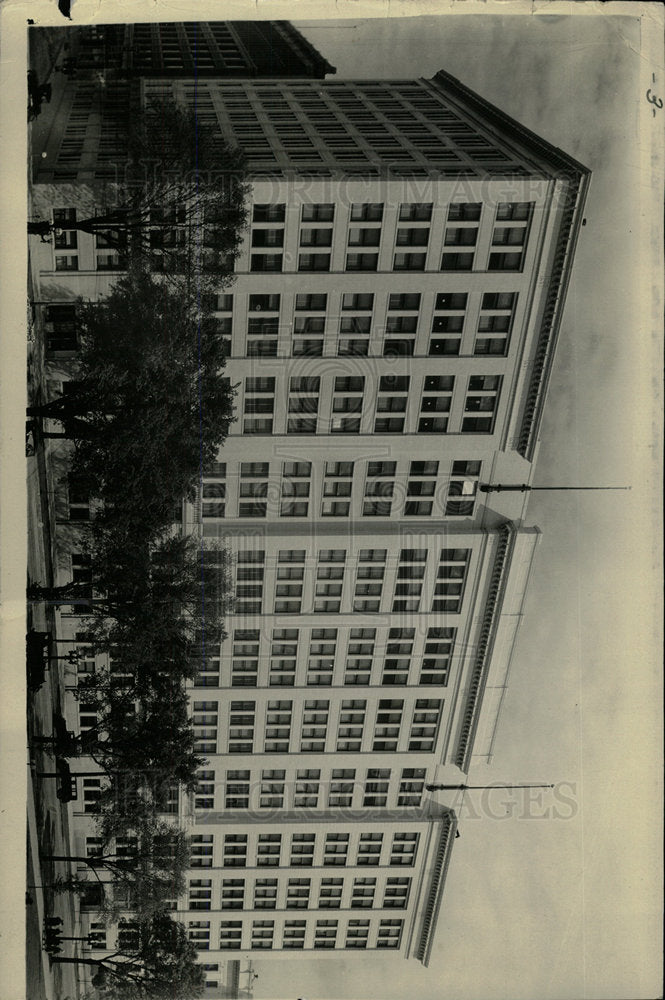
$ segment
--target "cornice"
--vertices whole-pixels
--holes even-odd
[[[499,530],[499,540],[492,569],[484,612],[477,645],[477,650],[470,677],[462,722],[462,727],[454,762],[466,774],[478,722],[478,718],[489,667],[491,653],[494,642],[510,558],[514,546],[515,530],[511,523],[505,523]]]
[[[437,845],[425,908],[422,920],[422,926],[418,943],[415,950],[415,957],[427,967],[429,960],[433,942],[433,933],[436,926],[442,899],[443,891],[457,826],[457,820],[454,813],[450,812],[441,819],[441,828]]]

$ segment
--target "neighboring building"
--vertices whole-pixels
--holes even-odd
[[[236,606],[227,623],[228,639],[215,649],[211,637],[190,697],[201,752],[209,759],[196,796],[172,798],[171,812],[191,828],[193,850],[188,895],[173,905],[209,961],[251,952],[337,954],[349,950],[391,949],[427,964],[455,829],[455,816],[425,792],[425,784],[466,773],[474,757],[489,757],[539,533],[523,526],[523,495],[483,491],[480,485],[530,482],[545,394],[590,173],[442,72],[430,81],[206,81],[197,85],[197,107],[247,150],[253,181],[250,225],[233,286],[216,301],[220,334],[229,340],[228,374],[239,387],[236,422],[217,463],[205,473],[196,503],[183,505],[182,530],[224,540],[235,562]],[[65,226],[64,244],[54,250],[42,246],[44,299],[93,298],[109,286],[103,248]],[[92,159],[69,183],[44,185],[61,213],[76,211],[76,185],[98,169]],[[75,812],[77,847],[85,849],[97,779],[90,778]],[[143,81],[143,100],[166,90],[193,100],[193,81]]]

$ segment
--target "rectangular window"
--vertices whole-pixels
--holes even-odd
[[[266,769],[261,771],[260,800],[260,808],[282,808],[284,803],[285,775],[285,770]]]
[[[438,471],[438,462],[411,461],[407,486],[407,496],[404,506],[404,516],[426,516],[431,515],[433,508],[433,498],[435,494]]]
[[[202,519],[221,518],[225,517],[225,503],[226,493],[225,474],[211,476],[207,474],[203,476],[201,488],[201,515]]]
[[[253,753],[253,748],[255,721],[255,701],[232,701],[230,708],[229,741],[229,753]]]
[[[256,864],[260,867],[270,866],[274,867],[278,867],[280,863],[281,845],[281,834],[259,834],[258,839]]]
[[[241,615],[260,614],[262,609],[264,566],[255,564],[247,565],[244,560],[245,552],[238,552],[236,567],[235,613]],[[255,555],[252,551],[250,555]]]
[[[412,752],[433,752],[437,736],[443,703],[441,699],[416,699],[409,736],[408,750]]]
[[[383,902],[382,905],[384,909],[392,908],[399,909],[406,909],[412,881],[410,877],[391,877],[386,880]]]
[[[277,888],[278,884],[277,879],[257,879],[255,883],[254,892],[254,909],[276,909]]]
[[[276,577],[274,610],[275,614],[284,613],[300,613],[302,601],[305,554],[305,550],[280,550],[278,556],[278,563]]]
[[[475,504],[481,469],[481,463],[476,461],[460,461],[452,462],[452,466],[447,495],[445,512],[447,516],[473,516]]]
[[[285,208],[287,207],[283,204],[255,204],[253,207],[253,213],[252,218],[254,223],[284,222],[285,218]]]
[[[324,866],[345,866],[348,854],[349,840],[349,834],[343,833],[326,833],[324,848],[324,858],[323,862]]]
[[[383,686],[406,685],[408,681],[415,633],[415,628],[393,627],[389,630],[381,682]],[[398,568],[398,580],[403,580],[407,572],[415,578],[417,582],[414,586],[422,586],[421,582],[424,566],[414,566],[401,562]]]
[[[462,422],[462,433],[492,433],[495,421],[502,380],[501,376],[477,376],[469,376],[464,407],[464,416]]]
[[[315,840],[315,834],[308,834],[298,833],[291,836],[291,847],[290,862],[291,866],[311,867],[313,863]]]
[[[410,376],[392,375],[385,375],[380,377],[374,425],[374,433],[400,433],[404,430],[410,382]]]
[[[279,247],[283,246],[284,238],[284,228],[278,229],[263,229],[253,230],[251,243],[252,247]]]
[[[350,949],[367,949],[370,920],[349,920],[347,926],[345,948]]]
[[[301,272],[322,271],[330,271],[330,265],[331,255],[326,253],[300,253],[298,259],[298,269]]]
[[[270,686],[285,686],[290,687],[294,686],[296,669],[299,629],[273,629],[272,634],[270,668],[270,677],[269,682]]]
[[[442,256],[441,271],[470,271],[473,267],[474,253],[458,253],[444,252]]]
[[[190,867],[203,868],[212,867],[213,861],[214,835],[192,835],[190,839]]]
[[[336,746],[337,752],[359,752],[362,746],[363,734],[366,712],[366,699],[348,699],[342,701],[337,733],[337,739]]]
[[[260,631],[256,630],[236,629],[233,634],[233,640],[231,670],[231,687],[257,687],[259,644]]]
[[[244,901],[245,883],[244,879],[223,879],[221,893],[221,910],[242,910],[244,906]]]
[[[189,879],[188,906],[189,910],[210,910],[212,898],[212,880]]]
[[[390,769],[380,768],[367,769],[363,798],[363,806],[368,807],[386,807],[389,787],[389,781],[391,773]]]
[[[325,752],[329,712],[329,701],[317,699],[305,701],[302,721],[300,743],[300,753],[306,752],[321,753]]]
[[[348,516],[350,509],[350,503],[353,475],[353,462],[326,462],[324,469],[325,478],[323,488],[322,516]]]
[[[426,263],[426,253],[419,253],[399,252],[394,254],[393,271],[424,271]]]
[[[239,491],[239,517],[261,518],[266,516],[267,508],[267,500],[269,477],[269,463],[241,463]]]
[[[428,628],[419,681],[419,685],[446,685],[448,681],[448,675],[456,637],[456,629],[449,627],[433,626]]]
[[[351,806],[355,784],[355,769],[333,769],[329,788],[328,803],[328,807]]]
[[[215,807],[215,772],[210,770],[199,770],[196,775],[197,781],[194,796],[194,805],[196,810],[213,810]]]
[[[424,789],[424,785],[426,773],[425,768],[403,768],[401,773],[397,803],[398,807],[415,807],[420,806]]]
[[[496,216],[497,221],[528,221],[535,206],[535,202],[504,202],[498,204]]]
[[[370,683],[376,633],[376,628],[352,628],[349,633],[349,639],[345,667],[344,684],[351,686],[364,686]],[[361,555],[371,553],[375,551],[382,552],[385,560],[385,550],[362,550]]]
[[[288,880],[286,906],[287,909],[307,909],[309,905],[309,901],[311,886],[311,880],[307,878],[292,878]]]
[[[317,246],[329,247],[332,243],[332,233],[333,231],[331,227],[325,228],[305,228],[300,230],[300,246],[308,247]]]
[[[247,835],[241,834],[227,834],[224,836],[223,853],[223,867],[246,867],[247,859]]]
[[[252,434],[271,434],[273,429],[273,422],[275,382],[274,377],[245,378],[243,433]]]
[[[324,222],[332,222],[334,218],[334,213],[335,207],[334,203],[315,203],[313,204],[305,204],[302,206],[301,217],[303,222],[309,222],[313,221]]]
[[[280,253],[251,253],[250,271],[255,272],[282,272],[283,255]]]
[[[310,434],[316,434],[319,402],[320,377],[295,376],[290,379],[289,387],[287,433]]]
[[[269,701],[267,705],[264,749],[265,753],[288,753],[291,731],[292,701],[278,700],[280,701]]]
[[[336,941],[338,923],[336,920],[318,920],[316,923],[314,945],[314,949],[335,949]]]
[[[400,946],[404,920],[381,920],[378,931],[376,947],[382,949],[396,949]]]
[[[327,295],[324,293],[298,293],[296,297],[295,307],[296,311],[302,311],[325,312],[327,305]]]
[[[242,921],[223,921],[220,922],[220,937],[219,946],[220,950],[240,950],[241,946],[242,930]]]
[[[417,852],[419,837],[418,833],[408,833],[400,832],[393,835],[389,865],[394,866],[413,866]]]
[[[337,376],[334,381],[330,429],[332,433],[359,433],[364,396],[365,376]]]
[[[307,686],[330,686],[332,682],[335,664],[337,633],[337,628],[315,628],[311,630],[309,652],[307,664]],[[325,574],[328,572],[343,573],[343,567],[328,567],[320,558],[317,573]],[[321,601],[328,600],[324,596]],[[321,579],[326,579],[324,574]],[[317,581],[317,589],[319,585]]]
[[[451,406],[454,383],[454,376],[432,375],[425,377],[423,387],[418,428],[418,433],[445,433],[448,427],[448,416]]]
[[[471,551],[470,549],[442,549],[440,559],[435,586],[432,610],[439,612],[460,613]]]
[[[294,950],[304,948],[305,935],[306,931],[306,920],[286,920],[284,926],[282,948]]]
[[[209,950],[210,944],[210,921],[188,921],[188,936],[189,940],[195,947],[199,951],[205,951]]]
[[[218,703],[215,701],[193,701],[193,708],[192,723],[194,734],[196,753],[217,753]]]
[[[374,730],[372,747],[372,751],[395,752],[399,741],[404,702],[400,699],[381,699],[379,701]]]
[[[356,865],[361,867],[364,866],[379,866],[383,840],[383,833],[363,833],[360,835]]]
[[[467,222],[472,221],[479,221],[481,215],[482,203],[465,203],[459,202],[450,204],[448,214],[448,222],[452,222],[463,221]]]
[[[376,878],[368,877],[357,877],[353,881],[351,904],[351,909],[368,908],[372,908],[376,889]]]
[[[322,550],[319,554],[316,577],[314,604],[314,613],[340,613],[344,576],[344,565],[329,565],[329,560],[323,555],[329,550]]]
[[[382,203],[355,203],[351,205],[350,221],[362,221],[381,222],[383,217],[383,209],[384,207]]]
[[[351,227],[348,233],[348,246],[379,246],[381,233],[380,227],[361,227],[355,228]]]
[[[433,203],[401,203],[399,210],[399,221],[416,221],[423,222],[430,221],[432,216]]]
[[[299,769],[296,773],[296,780],[294,804],[297,807],[305,807],[316,808],[318,802],[320,775],[320,769]]]
[[[523,256],[522,252],[490,252],[488,270],[491,271],[507,271],[516,272],[522,269]]]
[[[346,257],[346,271],[376,271],[378,264],[378,253],[348,253]]]

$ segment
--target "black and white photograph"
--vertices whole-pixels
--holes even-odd
[[[56,2],[1,5],[2,281],[2,683],[0,783],[3,995],[10,1000],[644,1000],[662,995],[662,539],[663,9],[658,3],[484,4],[458,12],[430,5]]]

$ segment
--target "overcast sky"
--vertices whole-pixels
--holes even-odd
[[[649,526],[655,519],[644,472],[649,465],[652,330],[647,317],[640,322],[640,275],[648,272],[639,215],[649,211],[640,199],[637,108],[640,97],[640,20],[601,16],[591,18],[489,16],[293,22],[337,69],[337,78],[432,76],[442,67],[514,117],[591,168],[593,176],[550,389],[535,480],[536,484],[633,484],[631,493],[534,494],[527,518],[543,530],[492,763],[472,766],[468,782],[570,782],[575,805],[557,809],[570,818],[538,818],[553,799],[529,805],[514,794],[488,803],[498,819],[461,816],[461,838],[455,842],[430,967],[392,957],[257,962],[256,997],[269,997],[494,1000],[651,997],[658,994],[660,882],[657,797],[660,779],[658,658],[648,653],[657,599],[647,575],[653,560]]]

